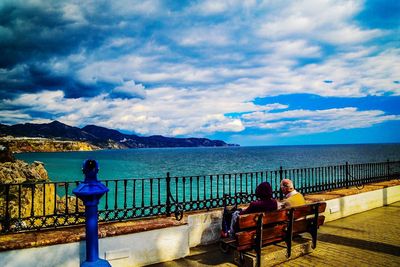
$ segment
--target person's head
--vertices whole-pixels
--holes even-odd
[[[271,198],[272,198],[272,189],[271,185],[267,182],[263,182],[259,184],[256,189],[256,197],[263,200],[267,200]]]
[[[294,190],[294,186],[292,181],[289,179],[283,179],[281,182],[281,189],[282,191],[285,195],[293,191]]]

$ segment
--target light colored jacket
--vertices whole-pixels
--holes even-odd
[[[302,194],[296,191],[292,191],[287,195],[285,200],[284,201],[284,206],[285,208],[289,208],[298,206],[305,205],[306,203],[304,198]]]

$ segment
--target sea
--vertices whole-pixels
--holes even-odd
[[[357,144],[353,145],[317,145],[295,146],[269,146],[247,147],[212,147],[190,148],[160,148],[113,150],[83,151],[79,152],[21,153],[16,155],[17,158],[30,163],[34,161],[43,162],[51,181],[78,181],[83,179],[82,164],[87,158],[97,160],[100,168],[98,176],[99,180],[112,179],[139,178],[155,178],[166,177],[167,171],[172,176],[191,176],[213,174],[223,174],[275,170],[282,166],[284,169],[338,165],[347,163],[351,164],[390,161],[400,160],[400,144]]]

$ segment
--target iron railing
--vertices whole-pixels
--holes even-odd
[[[174,214],[179,220],[184,211],[205,210],[221,207],[226,203],[231,205],[248,203],[256,199],[254,192],[257,185],[264,181],[269,182],[273,189],[273,198],[282,198],[280,187],[280,181],[284,178],[291,178],[297,190],[304,194],[308,194],[353,186],[360,188],[369,183],[395,179],[400,179],[400,161],[387,161],[378,163],[348,164],[320,167],[289,169],[281,169],[269,171],[208,175],[173,177],[168,172],[166,177],[160,178],[101,180],[111,190],[100,200],[99,209],[99,222],[121,221],[139,218]],[[72,190],[78,186],[79,182],[45,182],[10,184],[0,184],[0,233],[17,232],[61,227],[85,223],[84,207],[81,201],[72,195]]]

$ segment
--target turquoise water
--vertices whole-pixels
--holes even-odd
[[[347,161],[351,163],[358,163],[377,162],[400,159],[400,144],[366,144],[364,145],[326,145],[304,146],[281,146],[247,147],[199,148],[174,148],[152,149],[108,150],[84,152],[22,153],[15,156],[28,162],[39,161],[44,162],[46,168],[52,181],[71,181],[82,180],[81,166],[83,161],[90,158],[98,161],[100,166],[99,179],[143,178],[154,177],[165,177],[167,172],[171,172],[171,176],[184,176],[210,174],[217,174],[243,172],[273,170],[278,169],[280,165],[284,168],[314,167],[343,164]]]

